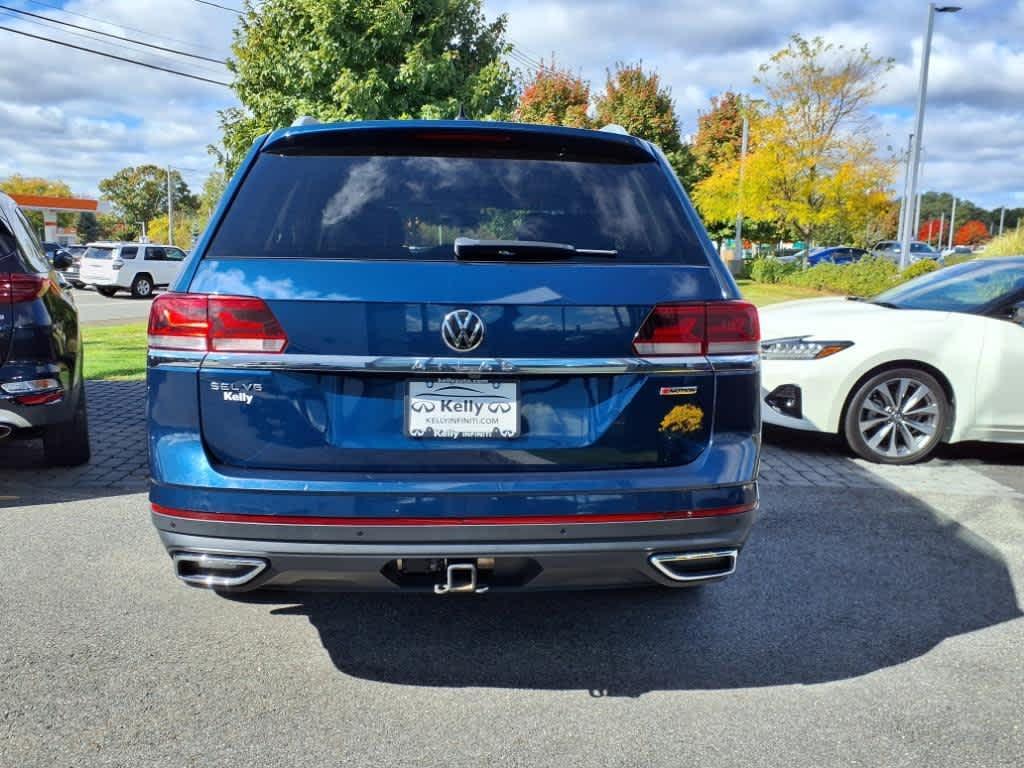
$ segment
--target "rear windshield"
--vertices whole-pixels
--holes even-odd
[[[495,157],[378,155],[292,155],[265,153],[258,158],[217,231],[206,255],[210,258],[255,257],[298,258],[454,260],[456,238],[562,243],[590,253],[576,253],[571,259],[617,262],[704,264],[705,260],[699,239],[688,222],[665,174],[655,162],[613,162]],[[505,260],[517,261],[514,249]]]
[[[96,246],[87,248],[82,258],[108,260],[112,258],[113,252],[113,248],[109,247],[94,247]]]

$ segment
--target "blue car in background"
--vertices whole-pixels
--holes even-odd
[[[732,574],[756,513],[760,437],[758,317],[724,268],[662,152],[645,141],[619,133],[463,120],[300,125],[257,139],[174,286],[153,302],[149,325],[148,409],[152,518],[180,580],[228,592],[266,587],[478,593],[486,591],[655,584],[670,587],[703,584]]]
[[[867,250],[848,246],[833,246],[813,249],[807,256],[806,261],[808,267],[823,263],[833,263],[839,265],[851,264],[870,254]]]

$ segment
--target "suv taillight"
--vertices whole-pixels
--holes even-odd
[[[281,353],[287,345],[287,336],[267,304],[260,298],[176,293],[165,293],[153,301],[149,317],[148,340],[150,349],[168,349],[217,352],[248,352]]]
[[[51,286],[49,278],[44,275],[26,274],[17,273],[13,274],[0,274],[0,302],[20,303],[32,301],[44,295]]]
[[[736,301],[655,305],[634,337],[633,348],[638,355],[647,356],[673,355],[678,356],[718,354],[742,354],[759,352],[760,330],[756,307],[748,302]]]

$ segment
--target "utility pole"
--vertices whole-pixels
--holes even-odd
[[[937,6],[933,3],[929,3],[926,31],[922,43],[922,56],[915,127],[912,154],[913,158],[908,199],[916,198],[918,180],[921,144],[926,100],[929,63],[935,13],[954,13],[962,9],[957,6]],[[904,230],[901,245],[899,266],[902,271],[909,263],[910,233],[908,225]]]
[[[953,194],[952,210],[951,214],[948,241],[948,248],[952,249],[955,227],[955,222],[957,199]]]
[[[742,266],[743,258],[742,229],[743,223],[742,202],[744,174],[746,156],[748,148],[749,132],[749,123],[747,115],[745,113],[742,120],[741,152],[740,157],[738,201],[738,208],[736,220],[736,244],[734,250],[734,257],[739,259],[740,264],[737,266]]]
[[[905,161],[905,168],[903,192],[900,203],[898,226],[897,240],[902,242],[905,223],[907,198],[909,185],[911,154],[911,149],[914,133],[908,135],[908,143]]]
[[[937,240],[938,249],[941,250],[944,231],[945,214],[943,210],[940,215],[940,227]],[[929,246],[931,243],[931,233],[929,230]]]
[[[1001,211],[999,229],[999,235],[1001,236],[1004,231],[1004,226],[1006,210],[1006,206],[1004,205]]]
[[[168,244],[173,246],[173,203],[172,180],[172,170],[171,166],[167,166],[167,186],[168,208]]]
[[[909,238],[912,241],[917,239],[921,228],[921,214],[922,190],[919,188],[917,193],[913,211],[913,217],[914,225]],[[922,156],[919,160],[919,176],[923,176],[924,151],[921,147],[920,152]]]

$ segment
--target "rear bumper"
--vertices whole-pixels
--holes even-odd
[[[230,556],[263,565],[252,569],[253,575],[225,591],[246,591],[259,588],[300,589],[330,589],[348,591],[431,591],[445,580],[445,565],[455,563],[479,565],[479,584],[493,591],[601,588],[658,584],[672,588],[718,580],[732,572],[725,559],[712,570],[682,574],[656,566],[651,556],[702,553],[738,553],[745,543],[756,514],[756,505],[744,510],[714,517],[634,522],[506,525],[373,525],[362,528],[357,525],[334,526],[233,523],[191,520],[155,513],[152,519],[169,554]]]
[[[4,425],[16,431],[34,429],[64,423],[72,419],[83,387],[79,385],[65,390],[65,396],[58,402],[34,405],[22,405],[15,402],[13,397],[0,394],[0,425]],[[28,378],[22,371],[8,371],[0,365],[0,383]],[[43,373],[28,374],[43,377],[48,375],[60,378],[66,383],[67,376],[62,376],[59,369],[45,370]]]

